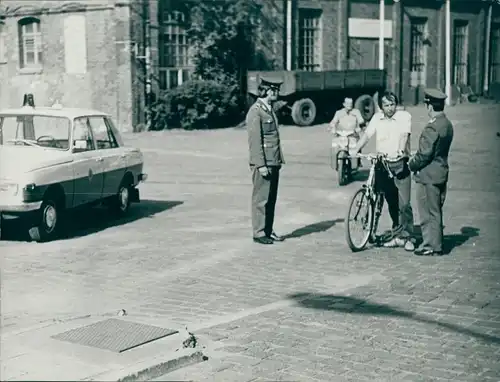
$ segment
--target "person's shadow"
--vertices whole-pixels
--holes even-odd
[[[479,229],[474,227],[469,226],[465,226],[460,229],[460,233],[456,233],[444,235],[443,240],[443,254],[449,254],[456,248],[466,243],[470,239],[479,236]],[[414,233],[417,238],[419,243],[422,241],[422,235],[421,226],[417,225],[414,228]]]
[[[453,250],[458,247],[466,243],[470,239],[479,236],[479,229],[474,227],[465,226],[460,229],[460,233],[456,233],[448,235],[444,235],[443,242],[443,253],[448,254]]]
[[[467,335],[481,340],[490,344],[500,344],[500,337],[482,333],[450,323],[443,322],[418,315],[418,314],[397,309],[385,304],[382,304],[348,296],[336,295],[330,295],[311,293],[296,293],[288,296],[288,298],[295,301],[297,305],[307,308],[326,311],[332,311],[355,314],[375,316],[380,316],[399,317],[426,324],[436,325],[442,328],[458,333]]]
[[[319,222],[308,225],[295,230],[285,236],[286,239],[293,238],[299,238],[310,234],[322,232],[326,231],[338,223],[342,223],[345,219],[336,219],[332,220],[323,221]]]

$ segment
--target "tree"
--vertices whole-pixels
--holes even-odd
[[[247,63],[252,60],[254,48],[254,37],[258,22],[262,15],[260,6],[254,0],[227,0],[225,1],[203,1],[196,4],[190,13],[190,27],[188,31],[188,37],[193,50],[193,60],[195,67],[194,74],[205,80],[213,80],[238,87],[241,73],[247,68]]]

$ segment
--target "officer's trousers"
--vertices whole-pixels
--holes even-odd
[[[269,236],[273,231],[275,209],[277,198],[279,179],[279,175],[280,167],[276,166],[269,166],[270,175],[268,177],[264,178],[256,167],[252,165],[252,178],[253,182],[252,203],[252,215],[253,237],[258,237]]]
[[[443,227],[442,208],[445,203],[447,183],[437,185],[416,183],[416,190],[417,206],[420,219],[420,223],[422,231],[422,248],[429,249],[439,252],[443,250]]]
[[[411,205],[411,174],[406,165],[404,171],[396,177],[390,178],[386,170],[381,167],[377,169],[377,187],[383,191],[388,206],[388,210],[392,221],[392,228],[394,232],[397,232],[397,236],[403,238],[409,238],[413,236],[414,223],[413,212]]]

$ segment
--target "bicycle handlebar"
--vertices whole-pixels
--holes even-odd
[[[358,158],[362,158],[367,159],[371,161],[378,159],[389,160],[393,160],[395,161],[407,158],[410,158],[406,155],[401,156],[394,158],[388,157],[388,155],[384,153],[375,153],[363,154],[359,153],[352,157]]]

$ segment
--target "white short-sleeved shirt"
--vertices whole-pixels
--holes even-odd
[[[411,116],[407,111],[399,110],[390,118],[386,118],[381,111],[376,113],[372,118],[365,132],[368,138],[371,138],[375,133],[376,137],[376,151],[382,153],[388,154],[388,156],[396,157],[398,153],[400,139],[406,134],[411,134]],[[409,139],[405,149],[405,154],[409,156],[410,154],[410,150]]]

